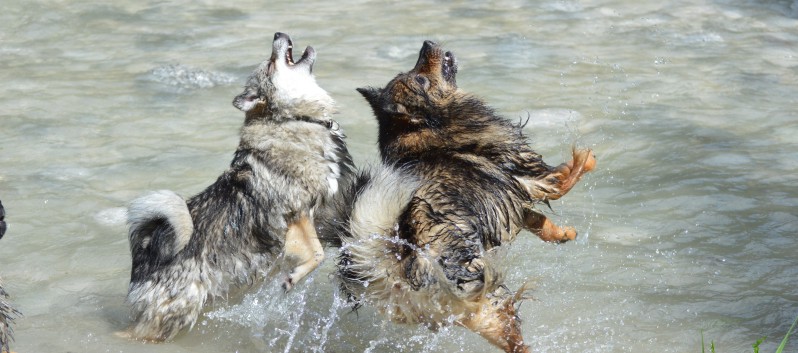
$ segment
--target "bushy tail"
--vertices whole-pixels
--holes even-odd
[[[400,215],[407,207],[412,197],[419,185],[417,178],[399,168],[382,166],[375,170],[365,170],[360,179],[360,183],[356,189],[356,195],[349,221],[349,238],[356,241],[366,239],[376,235],[393,235]]]
[[[128,207],[129,238],[131,251],[134,255],[138,252],[152,248],[166,258],[173,256],[187,245],[193,233],[193,222],[187,204],[183,198],[171,191],[165,190],[156,191],[133,200]]]
[[[148,194],[132,201],[128,208],[129,238],[132,258],[131,281],[129,286],[127,300],[131,307],[131,312],[134,323],[122,336],[154,341],[170,340],[183,328],[193,326],[208,294],[207,277],[211,275],[194,257],[180,257],[180,252],[191,241],[194,229],[190,212],[184,199],[171,191],[162,190]]]
[[[357,186],[351,214],[342,241],[342,250],[339,260],[339,275],[342,281],[342,290],[350,296],[354,296],[370,283],[391,275],[388,273],[397,267],[398,261],[396,257],[389,254],[404,246],[410,246],[396,237],[399,217],[405,210],[419,184],[417,179],[397,168],[383,166],[378,169],[365,171],[360,179],[361,184]]]

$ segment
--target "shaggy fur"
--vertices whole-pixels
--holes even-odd
[[[2,281],[0,279],[0,352],[9,352],[9,345],[11,340],[13,340],[13,330],[12,325],[16,317],[21,315],[7,300],[9,295],[5,291],[2,285]]]
[[[127,298],[132,307],[133,323],[126,333],[135,338],[157,341],[172,339],[182,328],[193,326],[207,298],[223,295],[231,284],[251,284],[281,257],[289,267],[282,286],[288,290],[319,265],[324,255],[316,228],[321,236],[336,246],[336,221],[347,216],[337,213],[342,209],[341,188],[351,184],[353,165],[338,124],[331,119],[335,102],[317,84],[311,73],[316,54],[309,46],[300,60],[293,62],[291,38],[278,32],[274,38],[271,57],[254,70],[243,92],[234,99],[233,105],[246,113],[240,143],[229,168],[208,188],[187,200],[170,191],[157,191],[131,202],[128,215],[130,248],[133,260],[129,290]]]
[[[590,150],[574,151],[574,160],[557,167],[548,166],[529,146],[521,127],[499,117],[483,102],[457,88],[455,77],[457,70],[454,55],[428,40],[422,47],[418,61],[411,71],[400,74],[381,89],[367,88],[359,89],[373,109],[379,124],[378,143],[384,167],[359,188],[339,264],[343,290],[358,304],[373,304],[394,322],[423,324],[433,329],[451,322],[469,328],[507,352],[527,352],[514,306],[524,290],[512,293],[503,285],[502,272],[492,258],[498,246],[510,243],[523,228],[531,230],[543,240],[558,242],[574,239],[577,233],[571,228],[559,228],[534,208],[536,204],[559,198],[571,189],[582,175],[593,168],[595,161]]]
[[[2,280],[0,280],[0,353],[6,353],[10,351],[9,348],[10,341],[13,340],[13,330],[11,326],[14,320],[21,315],[7,300],[9,296],[2,286]],[[4,235],[6,230],[5,215],[5,209],[0,201],[0,240]]]

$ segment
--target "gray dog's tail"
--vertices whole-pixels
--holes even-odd
[[[129,238],[131,251],[134,255],[143,250],[148,250],[151,245],[161,257],[171,258],[186,246],[190,240],[194,231],[193,222],[186,201],[174,192],[166,190],[156,191],[133,200],[128,207]],[[163,225],[168,225],[165,230]]]
[[[201,278],[204,272],[201,265],[194,258],[181,255],[181,250],[187,247],[193,236],[194,228],[190,211],[184,199],[171,191],[161,190],[140,197],[132,201],[128,207],[129,239],[133,263],[127,300],[131,305],[131,312],[134,322],[123,336],[147,340],[160,341],[172,339],[182,328],[193,325],[207,297],[208,288]]]

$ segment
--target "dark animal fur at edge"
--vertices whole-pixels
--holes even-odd
[[[1,279],[0,281],[0,353],[5,353],[10,352],[10,343],[13,339],[13,324],[15,319],[22,314],[12,306],[7,300],[9,296],[3,287]],[[5,220],[5,209],[0,201],[0,240],[4,235],[7,228]]]

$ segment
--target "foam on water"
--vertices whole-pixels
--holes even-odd
[[[184,89],[191,89],[210,88],[219,85],[228,85],[236,81],[237,78],[231,75],[194,68],[179,64],[165,64],[157,67],[149,72],[148,77],[154,81]]]

